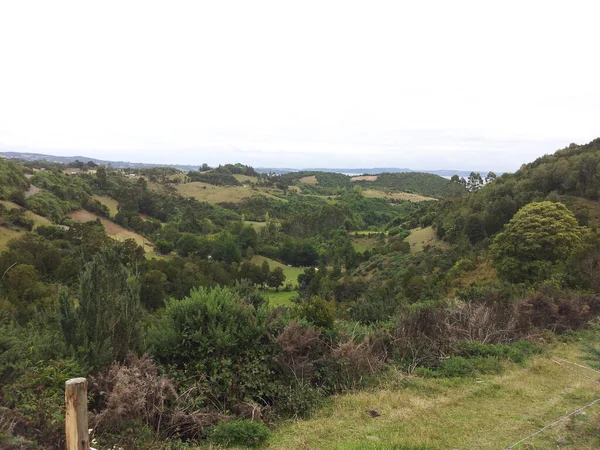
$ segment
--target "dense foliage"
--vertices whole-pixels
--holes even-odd
[[[212,445],[258,446],[268,439],[270,423],[312,414],[325,396],[377,382],[378,374],[391,368],[416,376],[441,378],[470,377],[502,371],[504,361],[522,362],[541,348],[531,337],[583,328],[600,313],[600,291],[599,182],[600,140],[583,146],[571,146],[526,165],[514,174],[460,177],[449,180],[426,174],[382,174],[375,180],[352,181],[347,175],[313,172],[260,176],[250,167],[234,163],[184,174],[171,168],[119,170],[87,163],[21,165],[0,160],[0,231],[16,238],[0,240],[0,448],[57,448],[63,446],[63,381],[76,375],[89,377],[91,424],[100,448],[179,448],[205,441]],[[180,195],[177,188],[192,180],[212,184],[211,189],[252,189],[252,195],[215,204]],[[443,200],[416,203],[365,196],[365,188],[388,192],[411,191]],[[78,215],[95,219],[79,223]]]

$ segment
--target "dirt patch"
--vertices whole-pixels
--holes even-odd
[[[355,176],[350,178],[350,181],[375,181],[378,179],[378,175],[365,175],[363,176]]]

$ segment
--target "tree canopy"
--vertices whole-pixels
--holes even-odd
[[[491,249],[495,265],[501,278],[513,282],[520,282],[533,281],[550,276],[555,265],[565,261],[576,246],[580,243],[583,230],[578,224],[573,214],[564,204],[547,201],[530,203],[519,210],[510,221],[503,232],[498,234],[494,240]]]

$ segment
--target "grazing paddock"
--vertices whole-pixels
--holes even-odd
[[[119,241],[123,241],[130,238],[135,240],[138,245],[142,246],[147,253],[153,253],[153,244],[141,235],[127,229],[109,220],[85,210],[79,210],[68,213],[68,216],[74,220],[80,222],[84,222],[93,221],[99,219],[106,231],[107,235]]]
[[[350,178],[350,181],[375,181],[378,179],[378,175],[364,175],[362,176],[354,176]]]
[[[252,197],[256,193],[247,187],[229,186],[216,186],[201,182],[189,182],[191,183],[180,184],[176,186],[178,192],[185,197],[192,197],[197,200],[213,204],[224,203],[238,203],[245,199]]]
[[[367,250],[371,250],[379,244],[380,240],[376,237],[372,237],[361,235],[356,235],[351,238],[354,249],[357,251],[363,253]]]
[[[241,183],[252,184],[256,183],[258,180],[258,178],[253,176],[249,176],[240,174],[235,174],[233,175],[236,180]]]
[[[438,239],[432,226],[424,228],[418,228],[411,230],[411,234],[404,240],[410,244],[411,253],[416,253],[424,250],[425,247],[429,246],[441,248],[448,248],[449,244]]]
[[[297,278],[306,268],[298,267],[288,266],[269,258],[260,255],[256,255],[250,260],[254,264],[260,265],[266,260],[269,264],[271,270],[277,267],[281,267],[283,270],[286,277],[284,284],[290,283],[294,288],[298,286]]]
[[[299,294],[295,291],[288,292],[282,291],[267,290],[262,292],[266,298],[268,298],[271,307],[284,306],[292,306],[295,304],[290,300]]]
[[[386,192],[374,189],[367,189],[362,192],[363,196],[370,198],[384,198],[398,200],[408,201],[412,202],[433,201],[437,201],[437,199],[416,194],[404,192]]]
[[[185,197],[192,197],[197,200],[213,204],[226,203],[238,203],[255,195],[263,195],[267,197],[279,200],[286,201],[275,196],[265,190],[251,187],[237,186],[216,186],[201,182],[189,182],[191,183],[180,184],[175,186],[178,192]]]
[[[24,235],[26,231],[18,231],[1,226],[0,227],[0,251],[6,250],[8,242],[13,239],[18,238]]]
[[[49,225],[53,222],[45,217],[32,212],[28,210],[25,213],[25,217],[34,221],[34,226],[43,225]],[[0,200],[0,204],[4,205],[8,209],[22,208],[15,203],[8,201],[4,200]]]
[[[312,175],[314,176],[308,176],[300,178],[298,181],[302,183],[314,185],[318,184],[316,176]]]
[[[110,197],[106,196],[93,195],[92,197],[97,200],[104,205],[109,209],[110,216],[113,217],[118,213],[118,201]]]

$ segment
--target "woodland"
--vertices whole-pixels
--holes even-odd
[[[388,173],[358,177],[319,171],[262,174],[239,162],[185,172],[173,168],[119,169],[80,160],[68,164],[0,159],[0,447],[4,449],[64,449],[64,383],[72,377],[88,377],[90,424],[96,449],[171,449],[267,446],[282,424],[312,418],[334,395],[371,389],[398,373],[407,379],[452,381],[502,373],[507,364],[525,364],[557,340],[596,327],[600,306],[600,138],[584,145],[573,144],[503,175],[471,173],[468,179],[421,173]]]

